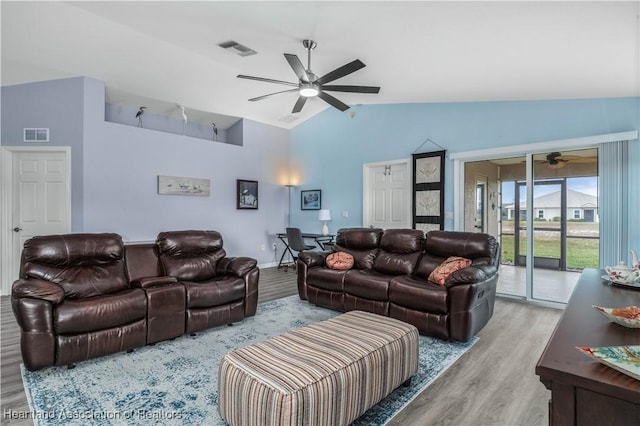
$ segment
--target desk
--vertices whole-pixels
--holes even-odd
[[[602,365],[576,350],[575,346],[603,346],[636,345],[640,342],[640,329],[626,328],[610,322],[596,311],[592,306],[619,307],[634,305],[640,305],[640,291],[614,286],[600,278],[605,272],[595,269],[584,269],[562,316],[556,328],[539,360],[535,370],[541,381],[551,392],[551,398],[549,406],[549,423],[554,426],[573,425],[640,425],[640,382],[613,369]]]
[[[301,235],[303,239],[313,239],[320,249],[324,251],[324,243],[332,243],[335,236],[334,234],[325,235],[313,233],[306,233],[302,232]],[[285,247],[281,256],[278,266],[278,268],[282,267],[284,257],[287,252],[291,255],[292,259],[295,258],[291,249],[288,244],[287,237],[287,233],[278,233],[277,238],[281,240]]]

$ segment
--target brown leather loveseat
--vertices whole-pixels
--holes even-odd
[[[446,231],[430,231],[425,238],[423,231],[408,229],[387,229],[351,228],[338,230],[333,252],[347,252],[353,256],[354,264],[350,270],[338,270],[329,268],[326,264],[327,257],[331,252],[305,251],[300,253],[298,260],[298,288],[300,298],[318,305],[341,311],[362,310],[396,318],[414,325],[423,334],[445,339],[467,341],[484,327],[493,314],[500,256],[499,245],[495,238],[487,234]],[[471,260],[471,265],[451,273],[441,286],[428,280],[432,271],[452,255]]]
[[[56,365],[63,365],[131,349],[208,328],[235,322],[256,314],[259,272],[254,259],[244,257],[226,258],[221,235],[215,231],[176,231],[159,233],[156,243],[125,245],[118,234],[73,234],[36,237],[26,241],[22,254],[20,278],[13,283],[11,299],[14,313],[21,330],[21,348],[24,364],[30,370]]]

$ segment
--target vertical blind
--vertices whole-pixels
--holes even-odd
[[[619,141],[600,144],[598,164],[600,177],[599,182],[600,247],[600,268],[616,264],[620,261],[628,261],[630,219],[629,214],[630,210],[629,171],[629,141]]]

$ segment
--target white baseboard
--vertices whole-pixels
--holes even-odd
[[[274,267],[278,266],[278,262],[271,262],[267,263],[257,264],[258,268],[265,268]]]

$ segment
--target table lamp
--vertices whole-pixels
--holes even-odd
[[[330,210],[326,209],[322,209],[320,210],[319,211],[319,215],[318,220],[323,221],[322,234],[323,235],[325,236],[329,234],[329,230],[326,222],[331,220],[331,217]]]

